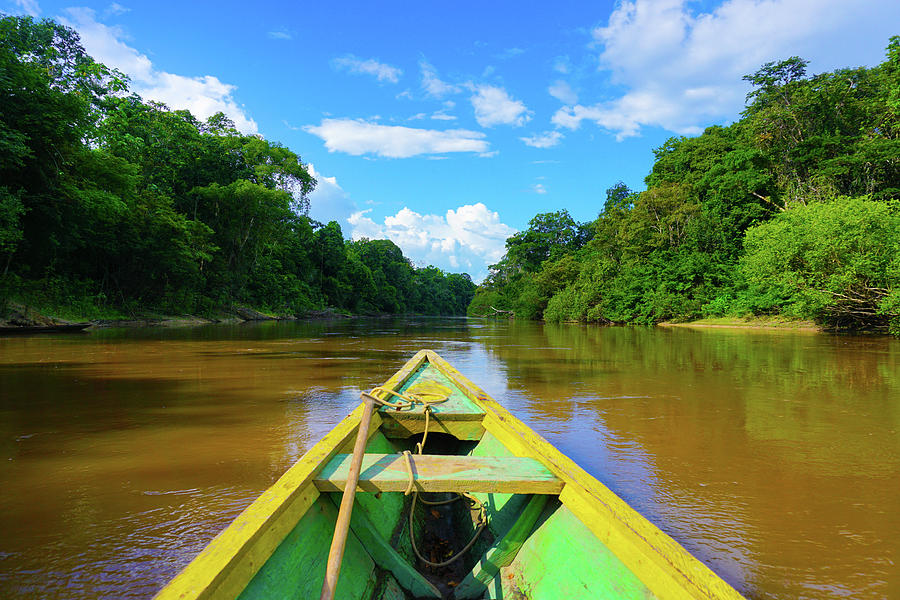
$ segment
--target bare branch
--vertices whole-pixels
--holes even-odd
[[[786,209],[784,207],[777,204],[772,201],[769,197],[763,196],[758,193],[754,191],[750,191],[751,194],[764,201],[770,204],[776,208],[781,211],[785,211]]]

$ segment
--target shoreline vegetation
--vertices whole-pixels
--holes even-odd
[[[331,308],[320,310],[311,310],[298,314],[283,314],[242,306],[224,308],[213,314],[201,315],[177,315],[149,312],[127,315],[107,311],[100,316],[95,312],[86,315],[63,307],[59,310],[37,307],[17,302],[9,302],[4,306],[0,306],[0,328],[20,328],[23,333],[32,329],[89,323],[91,328],[189,327],[216,324],[233,324],[264,321],[327,321],[348,319],[425,316],[412,314],[395,315],[386,313],[376,314],[353,314]],[[782,330],[820,332],[825,329],[814,321],[776,316],[743,317],[709,317],[688,321],[654,323],[654,326],[672,328]],[[499,318],[496,314],[476,318]]]
[[[765,64],[756,73],[743,77],[752,86],[740,119],[727,126],[712,126],[696,137],[672,137],[657,149],[644,191],[636,192],[620,182],[610,188],[595,220],[579,224],[564,210],[537,214],[525,229],[506,240],[506,252],[477,290],[467,314],[474,316],[493,315],[545,321],[706,327],[818,327],[825,331],[900,334],[900,36],[893,36],[887,45],[885,62],[873,67],[849,68],[808,76],[807,61],[797,57]]]
[[[322,321],[367,318],[381,318],[399,316],[424,316],[420,315],[409,315],[374,314],[364,315],[352,314],[331,309],[308,311],[299,315],[270,313],[247,307],[233,307],[213,315],[169,315],[150,313],[129,316],[109,315],[105,318],[90,318],[67,312],[67,318],[55,317],[53,311],[44,311],[17,303],[9,303],[4,310],[0,310],[0,328],[18,327],[24,332],[36,328],[84,323],[90,323],[92,328],[187,327],[216,324],[232,324],[265,321]],[[785,330],[815,332],[823,332],[823,327],[812,321],[771,316],[767,317],[712,317],[683,322],[659,322],[654,326],[670,328],[701,328],[772,330]]]
[[[88,324],[92,328],[188,327],[217,324],[232,324],[268,321],[336,321],[352,319],[377,319],[399,317],[411,317],[436,316],[411,313],[398,314],[384,313],[354,314],[333,309],[311,310],[298,314],[281,314],[262,311],[247,307],[234,307],[207,315],[174,315],[155,313],[142,313],[128,316],[118,315],[108,315],[103,318],[92,318],[80,316],[76,313],[66,312],[66,318],[59,317],[52,311],[46,311],[16,303],[10,303],[0,313],[0,328],[13,333],[12,329],[17,328],[24,333],[33,330],[45,329],[49,327],[82,324]]]
[[[317,183],[300,156],[277,142],[240,132],[226,115],[219,112],[203,122],[184,110],[173,110],[129,92],[127,76],[93,60],[85,51],[76,32],[52,20],[0,15],[0,308],[13,301],[66,320],[132,320],[155,315],[200,315],[205,319],[231,318],[233,307],[253,307],[257,315],[418,314],[443,316],[464,315],[476,288],[468,274],[447,273],[433,266],[416,267],[391,240],[346,239],[338,222],[322,223],[308,217],[309,196]]]
[[[359,315],[353,315],[335,310],[312,310],[298,315],[273,313],[246,307],[234,307],[207,315],[172,315],[148,312],[131,315],[108,313],[103,317],[87,316],[63,310],[64,318],[52,310],[40,309],[11,301],[0,312],[0,328],[20,328],[22,332],[51,327],[90,323],[90,327],[126,327],[130,328],[143,327],[182,327],[215,324],[222,324],[263,321],[326,320],[336,320],[362,317]]]
[[[766,64],[745,79],[752,87],[740,119],[727,126],[712,126],[696,137],[672,137],[658,149],[643,192],[635,192],[620,182],[609,188],[595,220],[578,224],[566,210],[537,214],[526,229],[506,239],[506,253],[477,288],[467,274],[447,273],[433,266],[416,267],[391,240],[346,239],[338,222],[321,223],[308,217],[309,195],[317,183],[297,153],[259,135],[242,134],[222,112],[202,122],[187,111],[144,100],[128,90],[128,77],[88,56],[75,31],[52,20],[0,15],[0,308],[14,302],[63,320],[169,322],[167,315],[196,315],[211,321],[243,317],[232,307],[252,307],[258,318],[280,315],[465,315],[600,324],[719,326],[770,319],[812,323],[826,330],[900,334],[900,35],[890,38],[883,64],[807,76],[807,62],[797,57]],[[28,317],[0,314],[8,322],[29,323]]]

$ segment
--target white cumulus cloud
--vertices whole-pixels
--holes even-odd
[[[553,69],[558,72],[562,74],[569,74],[572,70],[571,59],[567,56],[558,56],[554,61]]]
[[[351,55],[333,59],[332,64],[334,68],[346,70],[355,74],[364,74],[374,76],[379,81],[387,81],[393,83],[397,83],[402,73],[401,69],[378,61],[374,59],[369,59],[363,60]]]
[[[526,145],[537,148],[549,148],[559,144],[563,137],[562,133],[558,131],[548,131],[541,134],[537,134],[530,137],[521,137],[520,140],[524,142]]]
[[[257,125],[237,103],[233,95],[237,87],[223,82],[213,75],[190,77],[157,70],[148,57],[121,41],[125,36],[119,28],[111,27],[97,21],[95,12],[87,8],[71,8],[66,11],[68,16],[60,19],[62,23],[77,30],[88,53],[97,61],[119,70],[131,78],[131,90],[148,100],[155,100],[164,103],[173,109],[186,109],[202,120],[221,111],[234,121],[236,128],[245,133],[257,133]]]
[[[472,86],[474,94],[470,99],[475,111],[476,121],[483,127],[491,127],[497,125],[504,125],[521,126],[531,119],[531,113],[522,102],[511,98],[503,88],[486,84]]]
[[[314,219],[324,223],[336,221],[341,225],[342,229],[346,229],[349,217],[358,211],[357,204],[351,199],[349,194],[340,185],[335,176],[326,176],[318,172],[313,164],[310,163],[306,165],[309,172],[317,181],[316,187],[309,196],[310,207],[309,216]]]
[[[448,114],[448,111],[452,110],[456,106],[455,102],[449,100],[443,101],[443,108],[439,111],[432,114],[431,118],[434,120],[443,120],[447,121],[451,120],[455,120],[458,118],[456,116]]]
[[[495,263],[501,258],[505,250],[505,240],[517,231],[501,222],[498,213],[490,210],[482,202],[447,210],[444,215],[420,214],[406,207],[379,223],[368,216],[369,210],[357,212],[350,217],[351,238],[390,239],[417,265],[431,264],[446,270],[462,270],[470,273],[476,282],[486,277],[488,265]]]
[[[440,79],[435,68],[426,61],[423,60],[419,63],[422,75],[422,87],[428,95],[436,98],[440,98],[450,94],[458,93],[461,89],[459,86],[445,82]]]
[[[324,140],[326,148],[331,152],[339,151],[358,156],[368,154],[393,158],[404,158],[426,154],[439,154],[455,152],[473,152],[485,155],[489,150],[489,143],[484,139],[486,135],[480,132],[459,129],[449,130],[436,130],[384,125],[363,120],[343,118],[339,119],[324,119],[318,126],[305,126],[304,130]]]
[[[572,105],[578,103],[578,98],[577,94],[568,83],[563,80],[558,80],[549,87],[548,91],[550,95],[559,100],[565,104]]]
[[[458,84],[451,84],[440,79],[434,66],[421,59],[420,66],[422,74],[422,86],[428,96],[435,98],[443,98],[449,95],[462,93],[467,90],[473,94],[469,99],[474,110],[476,120],[481,127],[490,127],[501,125],[522,126],[532,118],[532,113],[522,101],[512,98],[504,88],[488,84],[479,84],[469,81]],[[432,118],[442,120],[449,120],[457,118],[446,113],[448,103],[452,109],[453,102],[448,100],[445,104],[445,110],[435,113]],[[483,75],[488,77],[494,68],[489,67]]]
[[[618,139],[638,135],[643,126],[657,126],[681,134],[696,134],[705,125],[735,118],[742,108],[748,86],[740,77],[757,70],[762,64],[796,55],[811,60],[811,71],[820,72],[846,66],[877,63],[883,60],[883,50],[900,20],[900,4],[895,0],[870,0],[866,2],[848,2],[844,0],[727,0],[708,12],[694,11],[695,3],[688,0],[622,0],[611,15],[606,25],[593,30],[594,42],[601,48],[600,69],[610,74],[612,83],[624,89],[620,97],[590,105],[570,102],[553,116],[553,124],[574,129],[587,119],[614,133]]]

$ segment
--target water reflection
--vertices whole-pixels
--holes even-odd
[[[516,390],[534,425],[557,445],[748,595],[759,597],[837,597],[852,589],[854,597],[884,597],[897,586],[898,532],[896,480],[900,467],[898,343],[891,339],[837,337],[779,332],[606,329],[550,326],[520,331],[514,346],[489,336],[486,346],[504,363],[509,387]],[[596,414],[591,433],[585,423],[575,428],[547,426],[566,412],[581,420],[586,410]]]
[[[178,329],[106,330],[80,337],[0,338],[0,597],[148,597],[185,564],[204,544],[358,402],[358,392],[384,380],[419,348],[431,347],[750,597],[888,597],[900,590],[896,564],[900,555],[900,498],[896,484],[900,469],[900,344],[892,339],[839,337],[799,332],[613,328],[439,319],[272,323]]]

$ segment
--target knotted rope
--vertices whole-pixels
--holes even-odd
[[[408,483],[404,495],[413,494],[409,516],[409,531],[411,546],[419,560],[429,566],[434,568],[447,566],[462,557],[474,544],[487,524],[487,514],[483,503],[468,492],[458,493],[457,497],[441,501],[430,501],[418,498],[418,491],[414,489],[414,476],[410,451],[406,450],[403,452],[408,478]],[[469,499],[479,509],[478,525],[473,536],[465,546],[449,559],[437,563],[427,560],[419,551],[416,545],[413,531],[415,506],[417,501],[430,506],[449,504],[463,498]],[[421,404],[425,415],[425,426],[422,440],[416,446],[416,454],[422,455],[427,437],[433,405],[445,402],[449,399],[449,395],[426,391],[401,393],[385,387],[377,387],[360,395],[364,398],[371,398],[376,404],[399,410]],[[397,398],[396,403],[376,397],[378,391]],[[428,400],[427,395],[433,398]]]
[[[379,386],[374,388],[368,392],[361,392],[361,398],[371,398],[376,404],[397,410],[401,410],[405,408],[410,408],[416,404],[420,404],[426,407],[445,402],[449,399],[449,395],[436,392],[422,391],[402,393],[398,392],[386,387]],[[397,402],[391,402],[386,399],[380,398],[375,394],[382,393],[398,398]]]

